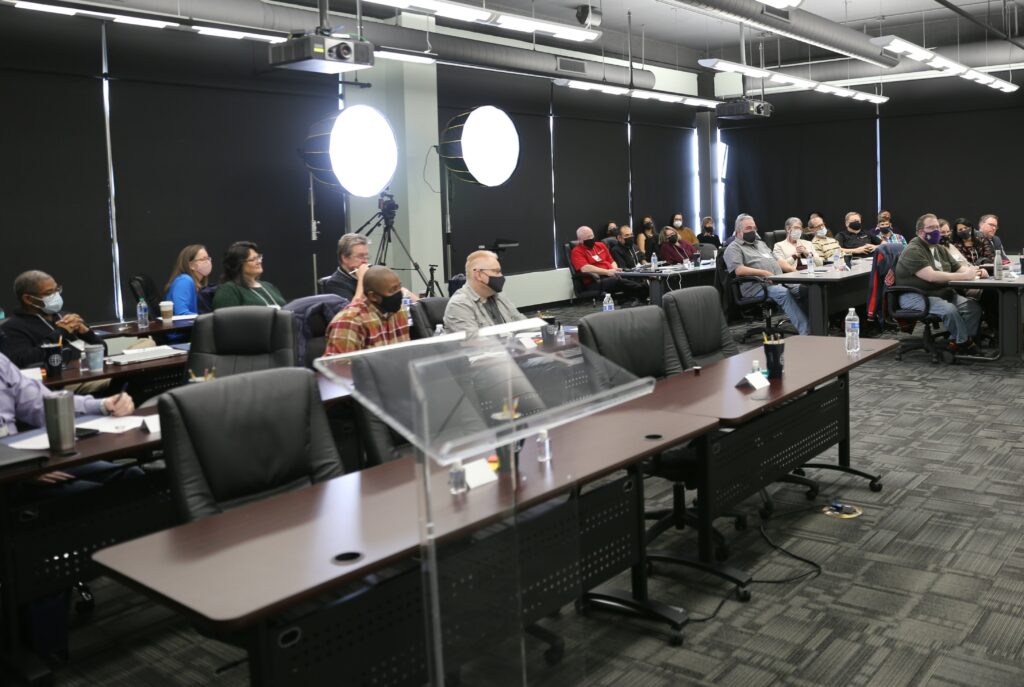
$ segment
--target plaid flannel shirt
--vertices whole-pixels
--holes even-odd
[[[409,341],[409,327],[407,314],[403,309],[387,317],[374,305],[363,299],[359,299],[338,313],[329,324],[326,333],[326,344],[325,355],[345,353],[401,342]]]

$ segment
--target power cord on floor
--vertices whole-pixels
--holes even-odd
[[[700,618],[696,618],[690,617],[688,623],[700,623],[707,622],[713,619],[717,616],[721,609],[731,596],[736,593],[738,586],[732,588],[728,594],[720,600],[720,601],[713,611],[707,616]]]
[[[807,578],[812,579],[820,575],[823,570],[821,565],[812,560],[805,558],[793,553],[772,541],[765,530],[763,521],[759,527],[760,533],[765,541],[774,549],[794,559],[810,565],[813,569],[792,577],[773,580],[765,580],[751,579],[750,584],[784,584],[799,581]]]

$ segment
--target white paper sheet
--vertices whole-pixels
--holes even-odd
[[[77,427],[93,429],[106,433],[123,433],[130,430],[139,428],[143,425],[142,418],[135,416],[125,416],[121,417],[103,417],[76,424]]]
[[[44,432],[35,436],[10,442],[8,445],[15,449],[36,450],[49,450],[49,442],[47,434]]]
[[[465,465],[465,475],[467,487],[473,489],[488,483],[497,481],[497,476],[486,459],[479,459]]]
[[[20,371],[23,376],[29,379],[33,379],[41,381],[43,380],[42,372],[42,368],[38,367],[30,368],[21,369]]]

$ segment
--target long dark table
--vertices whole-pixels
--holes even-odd
[[[996,280],[990,277],[983,279],[950,281],[948,286],[956,288],[995,290],[998,295],[999,357],[1008,356],[1019,358],[1023,355],[1021,334],[1022,324],[1022,295],[1024,295],[1024,276],[1020,276],[1015,279]]]
[[[80,360],[73,360],[58,374],[44,376],[43,383],[50,388],[58,388],[69,385],[106,379],[120,380],[124,378],[147,375],[157,375],[175,377],[180,377],[179,383],[184,383],[188,354],[182,354],[154,360],[121,365],[105,362],[102,369],[81,371]]]
[[[836,271],[829,267],[816,269],[812,275],[804,271],[792,272],[771,277],[771,281],[781,284],[802,284],[807,288],[808,318],[811,336],[828,336],[830,315],[866,304],[868,283],[871,270],[871,260],[854,260],[852,270]]]
[[[675,289],[701,285],[714,285],[715,266],[713,263],[693,269],[676,269],[651,271],[637,270],[624,270],[618,276],[635,279],[641,279],[647,281],[649,290],[649,297],[651,304],[661,307],[664,294],[672,290],[675,283]]]
[[[137,321],[116,322],[94,325],[91,330],[101,339],[105,339],[123,336],[130,337],[141,337],[165,334],[171,332],[189,333],[194,326],[195,318],[187,319],[176,319],[166,322],[158,316],[150,320],[149,327],[139,328]]]

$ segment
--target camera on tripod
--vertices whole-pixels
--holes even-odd
[[[400,206],[394,199],[394,195],[386,192],[381,192],[378,198],[378,208],[381,214],[386,218],[393,220],[397,211]]]

